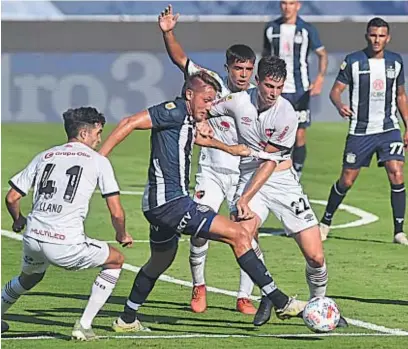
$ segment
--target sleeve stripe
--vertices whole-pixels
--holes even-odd
[[[102,197],[105,198],[113,196],[120,195],[120,192],[118,191],[113,192],[104,194],[102,194]]]
[[[8,183],[13,189],[17,191],[20,195],[25,196],[26,196],[26,193],[19,188],[10,180],[9,179]]]

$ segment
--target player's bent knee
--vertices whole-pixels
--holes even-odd
[[[204,238],[198,237],[191,237],[190,241],[193,246],[197,247],[201,247],[205,245],[208,240]]]
[[[45,271],[44,273],[40,273],[30,274],[21,273],[19,280],[20,284],[22,285],[24,289],[29,290],[33,288],[35,286],[40,282],[41,282],[45,275]]]
[[[108,258],[105,262],[103,267],[105,268],[112,269],[117,269],[121,268],[124,263],[125,259],[123,254],[118,250],[115,248],[111,246],[109,246],[109,254]]]

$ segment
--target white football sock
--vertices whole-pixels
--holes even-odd
[[[193,282],[194,286],[204,285],[205,283],[204,271],[206,258],[209,246],[209,241],[206,242],[203,246],[197,247],[190,243],[190,255],[189,259]]]
[[[2,315],[18,300],[20,296],[28,292],[20,283],[19,281],[19,277],[18,276],[8,282],[5,286],[1,293],[1,315]]]
[[[327,287],[328,279],[328,275],[327,270],[325,262],[322,267],[315,268],[306,263],[306,278],[309,288],[310,294],[310,298],[317,297],[321,297],[325,296]]]
[[[253,282],[247,273],[241,269],[240,270],[240,284],[238,293],[237,298],[249,298],[252,293],[254,287],[254,283]],[[253,249],[259,259],[264,263],[264,259],[262,251],[261,251],[258,243],[254,238],[251,243]]]
[[[88,303],[80,320],[80,323],[83,328],[88,329],[91,327],[93,320],[99,311],[103,306],[106,302],[111,294],[116,284],[120,274],[121,269],[103,269],[99,274],[96,279],[93,285],[90,297]]]

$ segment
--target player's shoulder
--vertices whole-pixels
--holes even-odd
[[[403,64],[403,60],[401,55],[398,53],[392,51],[386,50],[384,52],[384,57],[386,60],[395,61],[401,64]]]
[[[315,26],[311,23],[304,20],[304,19],[299,16],[298,16],[296,21],[296,25],[299,27],[303,28],[309,31],[316,30],[317,30]]]
[[[284,21],[283,22],[283,17],[280,17],[276,18],[266,23],[265,28],[265,29],[273,27],[271,28],[274,28],[279,27]]]
[[[350,53],[346,55],[345,60],[346,62],[351,64],[355,62],[365,60],[367,59],[367,55],[365,54],[364,50],[359,50]]]
[[[150,108],[148,109],[153,109],[156,111],[155,112],[171,116],[174,118],[178,118],[180,117],[184,118],[186,115],[186,107],[185,100],[182,98],[177,98],[174,100],[168,100]]]
[[[282,96],[280,96],[278,101],[279,105],[278,103],[279,112],[282,113],[284,113],[286,118],[290,120],[290,121],[294,121],[298,122],[298,118],[295,111],[293,106],[291,102]]]

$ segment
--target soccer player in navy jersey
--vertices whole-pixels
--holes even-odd
[[[291,102],[298,116],[299,123],[296,137],[296,141],[292,156],[295,169],[300,179],[306,156],[306,129],[311,125],[311,118],[309,104],[310,96],[320,95],[322,89],[324,78],[327,68],[327,53],[321,42],[317,31],[315,27],[309,23],[305,22],[298,14],[301,7],[300,1],[294,0],[280,1],[281,17],[268,23],[264,29],[263,56],[275,55],[285,60],[287,67],[287,75],[282,96]],[[308,57],[311,50],[317,54],[319,70],[315,81],[311,83],[309,77]]]
[[[391,202],[394,224],[394,242],[400,244],[408,246],[408,239],[403,230],[406,202],[403,168],[404,162],[404,150],[408,144],[408,109],[407,98],[404,86],[404,71],[402,58],[399,54],[386,50],[386,46],[390,40],[390,31],[388,23],[380,18],[373,18],[368,22],[366,32],[367,48],[347,55],[340,68],[339,73],[330,93],[331,100],[341,116],[350,120],[350,125],[343,156],[343,166],[340,179],[332,186],[327,206],[320,225],[322,241],[327,238],[334,213],[357,178],[362,167],[368,167],[374,154],[376,154],[378,166],[385,166],[391,187]],[[402,139],[397,114],[397,108],[405,125],[405,132]],[[349,86],[349,104],[342,103],[341,94]]]

